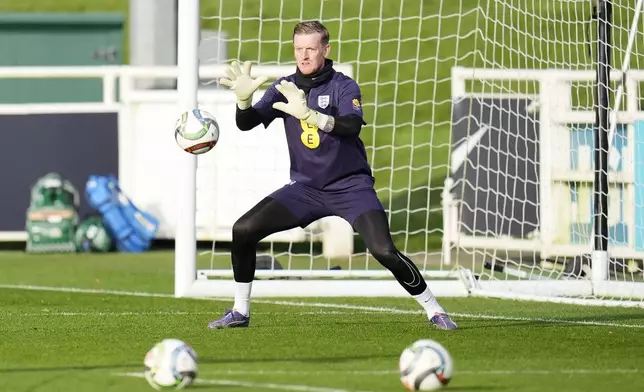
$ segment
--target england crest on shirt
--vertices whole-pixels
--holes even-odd
[[[319,96],[318,97],[318,106],[323,109],[327,107],[329,104],[329,95],[321,95]]]

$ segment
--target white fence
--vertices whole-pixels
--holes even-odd
[[[571,240],[571,231],[577,230],[587,237],[591,232],[591,199],[594,176],[590,146],[573,146],[573,129],[576,124],[595,124],[595,113],[591,108],[574,106],[575,87],[592,85],[596,77],[595,71],[494,69],[475,69],[454,67],[452,71],[452,98],[470,97],[483,98],[514,98],[529,99],[533,102],[525,111],[531,113],[539,124],[538,140],[539,154],[534,163],[539,163],[539,227],[531,236],[516,238],[479,234],[471,235],[462,233],[461,210],[475,207],[465,205],[448,191],[455,185],[450,177],[445,184],[443,218],[443,249],[447,264],[451,263],[449,250],[454,246],[491,252],[508,251],[540,254],[541,258],[571,257],[591,252],[592,243]],[[644,259],[644,238],[640,221],[644,215],[641,199],[644,194],[644,168],[642,155],[644,112],[640,110],[640,85],[644,80],[644,70],[630,70],[622,81],[620,72],[612,71],[610,78],[614,87],[621,80],[624,84],[623,107],[619,111],[610,110],[611,123],[624,127],[620,145],[616,145],[617,136],[613,136],[608,162],[609,200],[608,227],[622,227],[624,239],[611,238],[610,252],[613,257]],[[535,87],[535,92],[512,92],[508,87],[510,82],[522,82],[521,86]],[[571,185],[584,184],[583,193],[577,190],[578,200],[571,200]],[[468,85],[473,80],[486,87],[485,92],[468,90]],[[476,164],[478,175],[485,176],[488,170],[484,162]],[[510,132],[520,133],[524,131],[519,125]],[[479,210],[480,215],[488,212]],[[492,183],[489,188],[494,191]]]
[[[95,113],[114,112],[118,114],[119,179],[122,187],[137,205],[160,219],[161,223],[158,239],[172,239],[175,235],[175,224],[177,217],[175,179],[182,175],[174,165],[176,158],[185,153],[176,146],[173,137],[173,126],[178,115],[176,90],[144,90],[135,88],[138,79],[176,79],[178,72],[176,67],[105,66],[101,67],[0,67],[0,79],[35,78],[101,78],[103,87],[102,102],[41,104],[0,104],[0,115],[59,113]],[[214,114],[219,121],[221,137],[215,150],[198,157],[197,178],[197,201],[196,240],[209,241],[215,240],[230,241],[233,222],[263,197],[289,181],[289,155],[282,121],[274,121],[266,131],[262,126],[248,132],[240,132],[235,125],[235,96],[230,91],[207,86],[199,90],[199,106]],[[297,228],[270,236],[265,240],[284,241],[303,241],[311,239],[322,241],[324,254],[330,257],[347,256],[353,252],[353,231],[349,224],[338,218],[332,217],[319,220],[305,229]],[[293,72],[293,67],[275,66],[257,66],[253,68],[255,76],[263,75],[275,79]],[[203,80],[214,80],[225,75],[226,65],[201,67],[199,76]],[[24,239],[24,232],[0,233],[0,237],[7,240]],[[351,66],[336,65],[337,69],[351,76]],[[264,91],[259,91],[254,98],[259,99]]]

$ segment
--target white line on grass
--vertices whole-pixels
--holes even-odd
[[[259,389],[271,389],[306,392],[353,392],[349,390],[325,387],[319,387],[302,385],[267,383],[250,382],[246,381],[226,380],[207,379],[203,378],[197,378],[194,382],[198,384],[220,385],[241,387]],[[116,376],[121,376],[143,378],[145,377],[143,373],[117,373]],[[367,391],[353,391],[356,392],[369,392]]]
[[[77,288],[69,287],[40,286],[36,285],[14,284],[0,284],[0,289],[17,289],[33,291],[44,291],[61,292],[72,293],[95,294],[107,294],[125,296],[150,297],[165,298],[175,298],[172,294],[160,293],[139,292],[123,291],[118,290],[96,289]]]
[[[606,322],[588,321],[570,320],[549,318],[527,317],[519,317],[466,313],[450,312],[451,316],[463,318],[482,319],[492,320],[538,322],[601,326],[632,328],[644,328],[644,325],[614,323]],[[252,302],[278,305],[329,308],[359,310],[367,310],[386,313],[397,314],[423,314],[424,312],[420,310],[414,311],[394,308],[365,306],[345,304],[329,303],[302,302],[273,300],[268,300],[254,299]]]
[[[455,371],[455,374],[460,374],[483,375],[487,374],[494,375],[555,375],[560,374],[564,375],[575,374],[630,374],[639,373],[640,369],[569,369],[547,370],[536,370],[493,370],[471,371],[461,371],[459,372]]]
[[[315,370],[311,371],[303,370],[247,370],[221,370],[217,371],[209,371],[202,373],[208,375],[308,375],[384,375],[399,374],[398,370]],[[640,369],[621,369],[571,369],[541,370],[536,369],[524,370],[461,370],[455,369],[455,375],[546,375],[569,374],[630,374],[639,373]]]
[[[627,324],[593,321],[587,321],[532,317],[518,317],[494,315],[450,312],[451,315],[457,318],[484,319],[488,320],[534,322],[580,325],[644,329],[644,325],[639,324]],[[386,307],[379,307],[345,304],[289,301],[279,300],[271,300],[253,299],[253,303],[259,303],[297,307],[323,308],[366,311],[393,314],[422,314],[423,312],[419,310],[410,310]],[[0,284],[0,289],[15,289],[37,291],[46,291],[91,294],[95,294],[144,297],[170,298],[175,299],[175,297],[171,294],[95,289],[85,289],[79,288],[24,285]],[[228,298],[206,297],[208,298],[182,298],[187,299],[217,301],[224,301],[229,302],[232,298]]]
[[[78,316],[95,317],[107,317],[138,316],[163,316],[186,315],[213,315],[215,312],[198,312],[176,311],[141,312],[59,312],[55,312],[44,310],[41,312],[19,313],[4,313],[3,316],[24,316],[28,317],[47,316],[70,317]],[[310,312],[298,312],[297,315],[340,315],[355,314],[355,312],[343,311],[312,311]],[[273,314],[270,312],[253,312],[253,314]],[[378,313],[376,312],[365,312],[358,312],[360,313]]]
[[[8,316],[28,316],[26,317],[35,316],[70,317],[80,316],[89,317],[136,316],[162,316],[185,315],[191,315],[212,314],[212,312],[208,313],[204,312],[190,312],[180,311],[174,312],[170,311],[148,312],[71,312],[61,311],[63,312],[55,311],[55,312],[44,310],[40,312],[20,313],[4,313]]]

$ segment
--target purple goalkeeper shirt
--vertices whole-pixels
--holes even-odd
[[[260,100],[253,107],[262,115],[262,122],[266,128],[275,118],[283,118],[289,151],[291,168],[290,172],[291,180],[317,189],[330,190],[354,189],[373,186],[372,172],[368,162],[364,145],[359,136],[338,136],[321,131],[315,126],[309,125],[294,117],[272,108],[273,102],[287,102],[283,95],[274,86],[284,80],[295,82],[295,74],[279,79],[273,83]],[[333,116],[341,116],[353,114],[363,117],[360,88],[354,80],[340,72],[334,72],[333,76],[327,83],[311,89],[307,97],[308,107],[321,113]]]

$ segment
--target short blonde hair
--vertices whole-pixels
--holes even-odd
[[[305,21],[297,24],[294,28],[293,32],[293,36],[297,35],[308,34],[321,33],[321,41],[323,45],[329,44],[329,33],[327,29],[323,24],[318,21]]]

